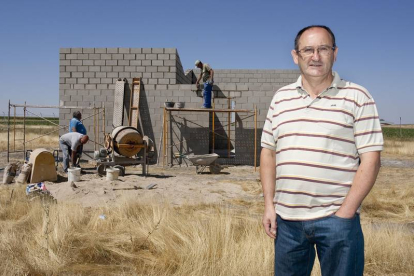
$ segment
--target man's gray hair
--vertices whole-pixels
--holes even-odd
[[[80,111],[77,111],[73,112],[73,118],[79,118],[77,117],[81,116],[81,112]]]

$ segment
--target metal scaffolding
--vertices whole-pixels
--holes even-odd
[[[171,141],[171,145],[167,146],[168,137],[172,131],[172,128],[169,132],[169,130],[167,122],[167,118],[173,116],[184,119],[181,117],[176,115],[172,115],[173,112],[205,112],[212,113],[212,128],[210,131],[210,127],[204,127],[192,121],[187,119],[187,121],[202,128],[208,128],[212,135],[212,150],[214,153],[215,136],[223,136],[219,134],[215,133],[215,131],[228,127],[228,135],[224,138],[227,138],[228,152],[228,156],[230,156],[231,141],[235,141],[230,137],[230,128],[231,124],[230,119],[230,113],[253,113],[253,115],[248,116],[242,119],[243,120],[248,118],[254,116],[254,128],[255,132],[254,143],[254,166],[256,172],[257,162],[257,108],[258,107],[254,106],[254,110],[238,109],[215,109],[213,105],[212,109],[186,108],[170,108],[164,107],[163,118],[162,142],[163,156],[163,166],[165,166],[168,153],[166,148],[171,148],[177,145]],[[227,125],[217,129],[215,127],[215,113],[228,113],[228,121]]]
[[[23,152],[23,160],[25,159],[26,149],[26,144],[40,138],[51,134],[61,130],[68,127],[68,125],[61,126],[37,114],[31,112],[26,109],[31,108],[47,108],[64,109],[68,109],[93,110],[93,114],[83,119],[82,121],[87,119],[93,117],[93,121],[94,141],[89,139],[94,142],[94,148],[96,151],[97,144],[101,145],[99,142],[100,136],[99,125],[101,117],[103,122],[102,126],[103,138],[105,133],[105,108],[103,103],[101,107],[91,106],[87,107],[79,106],[61,106],[31,105],[27,105],[26,102],[23,104],[12,104],[9,99],[8,108],[7,133],[7,162],[10,162],[10,145],[11,107],[14,111],[13,118],[13,153],[19,152],[21,151],[16,151],[16,108],[23,108]],[[30,140],[26,141],[26,116],[28,113],[33,115],[46,121],[57,127],[58,128],[54,130],[42,135],[40,135]]]

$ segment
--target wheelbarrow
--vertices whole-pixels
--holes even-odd
[[[196,173],[199,174],[203,172],[208,166],[209,168],[210,173],[215,174],[219,174],[223,167],[218,164],[215,163],[215,161],[219,156],[218,154],[212,153],[214,154],[196,155],[185,155],[184,157],[190,161],[192,162],[192,164],[196,166]]]

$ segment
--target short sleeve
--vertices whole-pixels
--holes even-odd
[[[261,147],[276,151],[276,141],[274,137],[272,128],[273,122],[273,114],[274,108],[273,103],[273,99],[272,102],[267,113],[266,119],[264,125],[261,138]]]
[[[378,114],[376,106],[374,101],[371,97],[367,101],[360,106],[357,106],[356,111],[354,123],[354,130],[355,142],[357,150],[359,154],[372,151],[382,151],[383,147],[383,136]]]

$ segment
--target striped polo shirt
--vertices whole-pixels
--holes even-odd
[[[367,90],[361,86],[341,79],[337,73],[333,72],[334,79],[331,86],[313,100],[303,88],[301,75],[296,82],[278,90],[273,97],[262,132],[261,147],[276,151],[276,190],[274,200],[276,213],[286,220],[306,220],[319,218],[333,214],[339,209],[350,188],[359,165],[359,155],[366,152],[375,151],[381,151],[383,147],[383,138],[379,118],[374,100]]]

